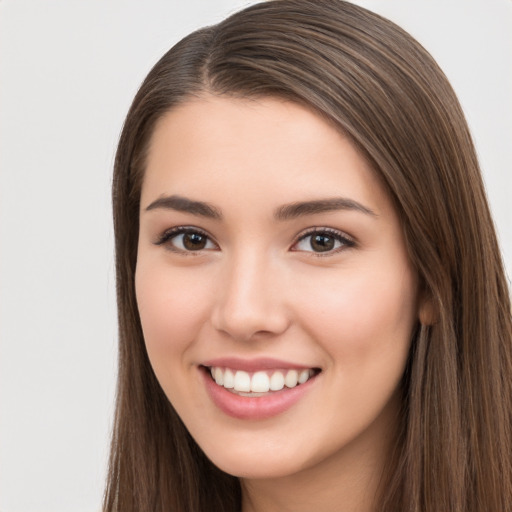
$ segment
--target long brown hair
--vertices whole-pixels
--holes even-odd
[[[148,144],[157,120],[168,110],[194,96],[206,93],[242,97],[279,96],[309,106],[344,132],[375,167],[394,201],[402,222],[410,259],[433,306],[431,325],[418,326],[403,380],[403,407],[399,437],[379,503],[380,512],[502,512],[512,504],[511,416],[512,412],[512,334],[510,300],[503,267],[472,141],[460,106],[446,78],[429,54],[401,28],[373,13],[341,0],[274,0],[249,7],[217,25],[193,33],[174,46],[152,69],[136,95],[125,122],[116,155],[113,191],[119,321],[119,369],[116,412],[104,509],[109,512],[183,512],[238,511],[240,507],[240,482],[216,468],[193,441],[161,389],[153,373],[145,349],[134,292],[134,276],[137,253],[139,201]]]

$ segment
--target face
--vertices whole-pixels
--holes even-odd
[[[328,464],[333,467],[370,457],[385,447],[396,416],[399,386],[418,316],[417,283],[407,257],[400,223],[391,201],[373,171],[349,140],[316,114],[299,105],[275,99],[245,100],[206,96],[185,103],[166,114],[157,125],[151,142],[141,194],[140,231],[136,277],[137,299],[148,356],[162,388],[190,432],[207,456],[224,471],[247,479],[292,475]]]

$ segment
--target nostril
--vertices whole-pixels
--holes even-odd
[[[218,331],[229,337],[238,341],[264,340],[283,333],[288,328],[289,322],[285,314],[281,314],[278,310],[273,312],[257,311],[253,309],[245,313],[227,314],[227,312],[216,312],[212,318],[212,325]]]
[[[229,268],[225,267],[226,274],[222,278],[223,287],[217,291],[212,312],[212,324],[217,331],[222,332],[234,339],[242,341],[266,338],[282,333],[287,329],[289,321],[285,308],[282,283],[272,270],[272,265],[266,260],[262,260],[254,251],[246,252],[242,255],[237,255],[236,260],[231,260]]]

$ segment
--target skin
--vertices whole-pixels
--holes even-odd
[[[408,260],[399,219],[387,193],[372,169],[347,138],[315,113],[302,106],[272,98],[247,100],[205,95],[181,104],[159,120],[151,141],[141,195],[140,230],[136,276],[137,299],[148,355],[160,384],[197,443],[219,468],[242,479],[244,512],[311,510],[357,512],[374,510],[374,500],[396,427],[399,403],[397,390],[404,370],[414,328],[426,305],[419,303],[417,279]],[[207,394],[200,366],[207,359],[235,356],[241,358],[272,357],[322,370],[302,398],[284,413],[262,420],[244,420],[225,415]],[[308,213],[284,220],[275,218],[275,211],[285,204],[337,197],[354,201],[373,213],[350,208]],[[210,204],[222,219],[153,204],[161,198],[175,195]],[[203,250],[187,250],[180,235],[161,243],[163,233],[178,226],[193,226],[209,235]],[[333,250],[316,253],[305,231],[311,228],[329,228],[352,242],[337,242]]]

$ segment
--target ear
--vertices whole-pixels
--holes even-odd
[[[422,325],[431,325],[435,323],[437,319],[437,315],[435,309],[431,295],[428,292],[424,291],[420,296],[418,311],[418,319]]]

